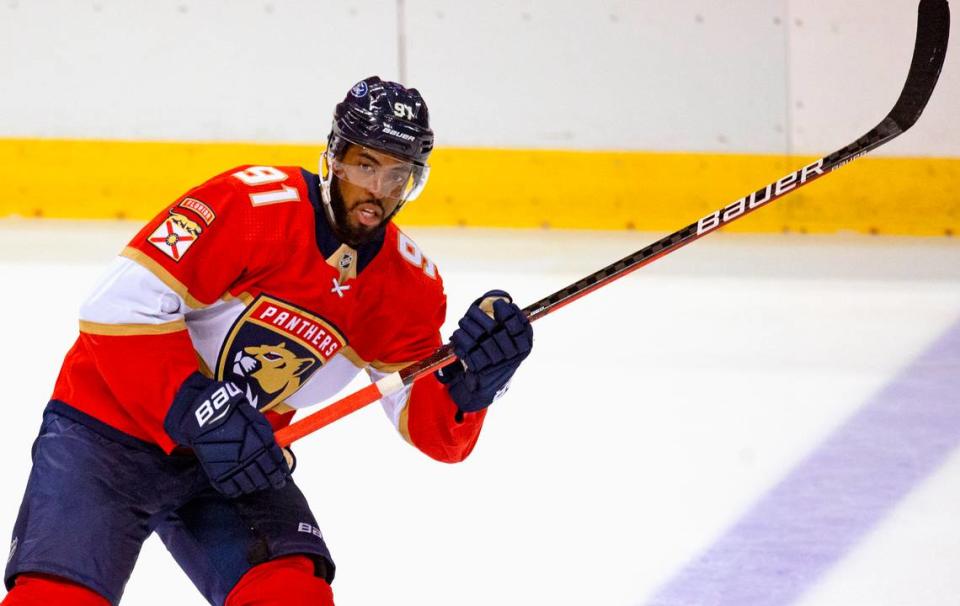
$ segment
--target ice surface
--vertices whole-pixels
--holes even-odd
[[[792,472],[960,319],[960,243],[945,239],[731,235],[714,234],[537,322],[535,348],[506,397],[493,406],[475,453],[463,465],[445,466],[420,455],[396,435],[378,406],[369,407],[297,443],[297,482],[309,498],[339,567],[334,587],[338,604],[449,605],[511,604],[644,605],[721,540]],[[7,483],[0,497],[0,527],[10,532],[29,469],[29,449],[64,353],[76,336],[76,310],[106,263],[138,228],[135,224],[0,221],[0,315],[7,344],[0,354],[7,417],[0,427]],[[960,495],[960,461],[955,455],[888,505],[890,510],[821,575],[809,579],[800,602],[819,605],[937,605],[955,602],[960,592],[960,528],[955,505]],[[655,240],[656,233],[409,229],[412,236],[443,273],[450,303],[445,337],[472,298],[493,287],[509,290],[521,304],[528,304]],[[132,605],[204,604],[156,538],[147,542],[123,601]],[[699,603],[726,604],[720,594]]]

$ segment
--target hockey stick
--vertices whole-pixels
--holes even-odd
[[[950,12],[947,0],[920,0],[917,34],[912,61],[904,87],[893,109],[879,124],[854,142],[702,218],[698,221],[630,255],[523,309],[530,321],[534,321],[596,290],[805,185],[855,160],[906,131],[918,120],[933,92],[943,64],[949,35]],[[387,395],[395,393],[424,376],[453,362],[455,358],[451,344],[445,344],[428,357],[386,377],[278,431],[276,437],[281,446],[285,446]]]

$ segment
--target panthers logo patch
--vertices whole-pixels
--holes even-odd
[[[223,381],[232,381],[244,388],[248,400],[260,410],[267,410],[276,406],[298,390],[310,376],[346,345],[346,340],[336,327],[322,318],[278,299],[260,295],[236,321],[221,349],[217,362],[216,379]]]

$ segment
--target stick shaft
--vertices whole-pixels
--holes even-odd
[[[937,83],[944,59],[949,35],[950,14],[947,0],[921,0],[918,12],[917,36],[911,66],[901,94],[890,113],[875,127],[854,142],[768,185],[633,253],[530,305],[523,310],[531,322],[535,321],[612,282],[814,181],[844,166],[900,135],[912,126],[922,113]],[[340,400],[277,432],[278,441],[284,446],[386,395],[374,383]],[[445,344],[428,357],[402,369],[392,381],[399,389],[451,363],[455,358],[451,344]]]
[[[279,430],[275,434],[276,440],[281,447],[289,446],[293,442],[361,408],[378,400],[383,396],[376,383],[372,383],[362,389],[332,404],[325,407],[301,420]]]

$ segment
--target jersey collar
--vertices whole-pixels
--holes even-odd
[[[311,204],[314,210],[315,222],[316,242],[321,253],[328,262],[335,256],[339,256],[343,244],[335,235],[330,227],[320,194],[319,176],[305,169],[301,169],[303,177],[306,182]],[[376,256],[383,246],[386,230],[381,230],[375,239],[360,246],[357,252],[356,272],[360,273]]]

